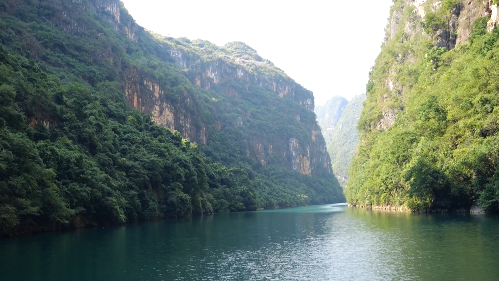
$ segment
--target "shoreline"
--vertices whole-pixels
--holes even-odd
[[[384,206],[362,205],[357,205],[348,203],[348,207],[351,208],[357,208],[361,209],[372,210],[388,212],[410,213],[414,213],[414,211],[413,211],[408,208],[404,206],[394,206],[390,205]]]
[[[376,211],[385,212],[409,213],[419,214],[424,213],[430,214],[434,214],[451,213],[451,214],[458,213],[462,213],[474,215],[481,215],[487,213],[483,209],[476,205],[475,205],[468,209],[438,209],[440,208],[426,210],[422,211],[418,210],[412,210],[404,206],[398,206],[388,205],[384,206],[362,205],[357,205],[348,203],[348,208],[356,208]]]
[[[255,212],[296,208],[316,205],[315,203],[310,205],[290,206],[286,207],[276,206],[272,208],[262,208],[255,210],[238,211],[233,212],[211,213],[195,214],[183,217],[155,217],[133,221],[129,221],[122,223],[115,223],[100,224],[94,221],[92,222],[88,221],[85,223],[82,222],[82,218],[74,218],[68,225],[50,228],[42,228],[34,229],[36,228],[27,229],[23,232],[9,233],[0,234],[0,240],[6,240],[41,235],[58,233],[58,234],[70,232],[90,230],[99,228],[118,227],[143,223],[175,220],[217,215],[222,214],[246,212]],[[346,203],[326,203],[322,204],[318,204],[316,206],[335,204],[348,204]]]

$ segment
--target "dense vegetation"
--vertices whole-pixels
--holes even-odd
[[[249,88],[246,99],[236,102],[213,90],[207,91],[195,87],[188,79],[189,73],[178,69],[167,58],[162,42],[139,27],[132,31],[139,35],[138,42],[131,40],[109,20],[114,15],[105,9],[94,12],[87,6],[98,5],[99,1],[15,1],[1,0],[0,6],[0,236],[75,227],[113,224],[164,217],[179,217],[206,213],[251,210],[341,201],[343,197],[332,175],[313,177],[302,175],[275,162],[265,166],[246,156],[245,146],[238,141],[242,135],[252,132],[236,126],[220,132],[214,129],[216,118],[233,118],[243,106],[249,107],[268,121],[273,119],[272,113],[287,112],[278,107],[297,108],[296,102],[285,98],[280,101],[259,89]],[[208,146],[199,146],[183,138],[179,132],[157,126],[148,115],[129,108],[124,96],[125,73],[133,68],[155,79],[167,90],[168,98],[183,107],[184,111],[210,125],[210,142]],[[122,6],[120,24],[132,28],[133,20]],[[221,113],[217,104],[234,110],[235,114]],[[273,109],[263,107],[259,98],[268,100]],[[253,124],[266,130],[274,124]],[[313,113],[302,113],[303,118],[313,119]],[[84,13],[73,5],[85,5]],[[184,44],[182,39],[174,39],[175,44]],[[292,128],[297,124],[291,123],[286,128]],[[303,134],[298,125],[297,135]],[[291,119],[296,120],[291,109]]]
[[[188,142],[175,132],[154,125],[149,117],[128,109],[119,91],[116,83],[102,82],[94,90],[85,85],[76,83],[62,84],[59,79],[40,70],[37,65],[21,57],[8,54],[3,47],[0,51],[1,91],[2,106],[0,124],[0,138],[1,142],[0,169],[1,181],[0,218],[1,234],[13,231],[25,231],[30,228],[49,228],[66,225],[70,222],[77,225],[121,223],[126,221],[166,216],[175,217],[214,211],[256,209],[255,195],[247,174],[243,171],[212,164],[200,154],[196,144]],[[44,114],[50,121],[38,122]]]
[[[389,39],[384,45],[373,69],[367,87],[367,100],[358,126],[361,132],[361,145],[350,169],[350,179],[346,193],[349,203],[364,205],[402,205],[414,210],[455,209],[468,209],[476,203],[489,212],[499,212],[499,109],[499,74],[496,67],[499,62],[499,33],[497,29],[490,33],[486,31],[487,18],[479,18],[474,23],[473,32],[469,40],[453,49],[435,46],[434,41],[440,30],[445,29],[452,10],[461,1],[444,1],[437,12],[426,6],[427,15],[424,21],[420,20],[411,5],[405,5],[405,1],[394,1],[392,15],[400,10],[401,20],[396,32],[386,35]],[[396,120],[392,127],[384,128],[380,120],[389,118],[388,112],[396,112]],[[414,33],[408,34],[406,26],[412,26]]]

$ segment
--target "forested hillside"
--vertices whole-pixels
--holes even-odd
[[[354,97],[349,101],[340,96],[335,96],[331,99],[321,106],[316,106],[315,111],[317,115],[317,119],[323,133],[326,142],[327,150],[330,156],[334,175],[344,189],[348,181],[348,172],[350,164],[354,156],[357,147],[359,143],[357,125],[363,106],[363,102],[366,96],[363,94]]]
[[[346,191],[347,201],[355,205],[390,206],[405,207],[414,210],[468,210],[476,204],[490,212],[499,212],[499,118],[499,90],[497,66],[499,62],[499,31],[496,27],[498,6],[496,1],[462,1],[456,0],[434,1],[420,1],[398,0],[393,4],[382,50],[371,73],[367,89],[367,99],[358,126],[361,132],[360,147],[349,172],[350,180]]]
[[[243,43],[236,42],[219,47],[205,41],[168,38],[150,33],[136,24],[121,3],[115,0],[60,0],[26,1],[0,0],[0,236],[60,229],[111,224],[165,217],[180,217],[206,213],[251,210],[344,201],[341,190],[332,173],[324,141],[315,119],[312,93],[296,83],[284,73]]]
[[[350,165],[359,144],[359,133],[357,129],[357,123],[360,117],[366,95],[362,94],[363,95],[354,96],[348,103],[341,115],[336,125],[332,131],[331,129],[331,140],[326,140],[327,146],[327,150],[330,155],[333,171],[340,184],[344,188],[348,182],[348,173]]]

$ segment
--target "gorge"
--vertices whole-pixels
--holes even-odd
[[[332,172],[325,142],[315,118],[313,95],[246,44],[237,41],[219,47],[207,41],[164,37],[138,26],[119,0],[24,1],[2,0],[0,4],[0,97],[3,101],[0,116],[0,235],[14,235],[45,231],[224,212],[276,208],[345,201],[342,191]]]

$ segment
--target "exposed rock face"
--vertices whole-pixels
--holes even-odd
[[[388,108],[388,109],[382,111],[382,117],[378,122],[376,126],[376,129],[381,130],[385,130],[389,128],[394,125],[396,118],[397,111],[394,109]]]
[[[198,143],[210,145],[210,127],[214,127],[211,132],[223,132],[234,127],[251,132],[248,137],[240,140],[246,148],[246,155],[263,165],[271,164],[279,163],[305,175],[332,173],[330,162],[323,137],[317,123],[303,115],[312,116],[314,105],[312,93],[293,81],[271,63],[260,58],[255,51],[243,43],[237,42],[230,43],[221,48],[205,41],[193,43],[186,39],[180,39],[182,44],[167,44],[174,38],[168,38],[163,46],[164,52],[175,66],[188,74],[187,76],[191,83],[203,91],[213,91],[224,94],[235,103],[246,98],[254,91],[262,91],[272,93],[280,99],[290,100],[308,110],[307,114],[301,113],[295,109],[288,109],[295,111],[294,117],[298,124],[305,124],[304,129],[308,131],[307,139],[295,135],[287,136],[275,132],[262,136],[258,136],[259,132],[251,125],[256,116],[250,112],[246,112],[230,120],[214,120],[213,124],[206,124],[197,116],[193,116],[185,112],[186,105],[167,98],[167,93],[155,81],[133,70],[127,75],[126,92],[129,105],[151,115],[153,120],[158,124],[181,132],[183,136]],[[227,55],[208,57],[199,54],[209,47]],[[193,101],[198,97],[186,94],[185,101]],[[234,109],[220,109],[216,111],[223,112]],[[259,99],[256,95],[253,99]]]
[[[446,16],[443,26],[432,34],[426,34],[422,26],[428,13],[435,13],[442,9],[442,1],[416,0],[405,0],[403,1],[397,1],[392,12],[386,32],[385,41],[387,45],[389,40],[394,40],[398,33],[400,37],[400,31],[404,30],[400,39],[400,44],[413,40],[425,40],[417,38],[426,38],[432,42],[434,46],[450,49],[454,49],[458,45],[466,42],[471,35],[474,21],[480,17],[489,16],[488,28],[489,32],[496,28],[498,20],[498,5],[493,5],[491,0],[483,1],[463,1],[450,8],[450,10]],[[377,97],[379,106],[381,104],[381,113],[378,120],[370,126],[372,129],[385,130],[391,127],[395,122],[398,113],[404,108],[404,104],[398,104],[393,100],[402,100],[405,93],[408,88],[405,84],[398,81],[396,71],[397,65],[406,64],[416,64],[415,55],[414,51],[409,48],[395,55],[394,62],[388,69],[385,80],[386,93],[381,96]],[[404,18],[404,14],[407,10],[407,7],[412,7],[412,15]]]
[[[490,16],[490,5],[491,1],[463,1],[461,14],[458,20],[457,33],[457,40],[456,44],[458,45],[464,42],[466,42],[471,35],[473,23],[477,18],[486,16]]]
[[[492,0],[482,0],[480,1],[462,1],[451,9],[446,25],[443,29],[438,30],[435,37],[437,46],[451,49],[455,48],[455,46],[467,41],[472,31],[473,23],[477,18],[486,16],[490,17],[490,21],[488,23],[488,32],[492,31],[498,23],[497,14],[498,4],[494,5]],[[425,19],[428,7],[432,11],[436,11],[440,9],[442,5],[441,1],[416,0],[411,3],[415,8],[415,12],[419,15],[421,19]],[[400,15],[400,10],[394,12],[392,17],[396,17]],[[397,29],[392,26],[392,30],[396,30]]]
[[[120,6],[118,1],[99,1],[96,5],[98,9],[102,9],[109,13],[114,20],[115,24],[120,24]]]
[[[139,27],[129,16],[123,21],[121,12],[122,4],[119,0],[100,0],[96,1],[80,0],[69,0],[67,5],[70,5],[70,9],[63,9],[62,14],[53,14],[51,20],[56,25],[60,27],[66,32],[78,35],[83,33],[86,27],[78,23],[75,19],[77,19],[80,13],[85,13],[89,10],[104,16],[108,21],[114,25],[116,30],[124,32],[131,41],[138,42],[138,35]],[[47,1],[47,6],[54,5],[58,8],[60,8],[60,3],[51,1]]]
[[[422,18],[424,18],[426,14],[425,7],[425,3],[426,5],[427,0],[413,0],[412,3],[412,4],[416,9],[417,14]]]
[[[225,56],[223,58],[216,58],[207,63],[201,63],[199,55],[195,53],[186,54],[187,51],[200,51],[195,48],[191,49],[177,49],[173,48],[168,51],[174,64],[179,68],[192,70],[199,74],[191,78],[191,82],[198,87],[208,90],[217,85],[231,81],[234,81],[247,87],[255,85],[274,92],[281,98],[287,97],[297,102],[313,112],[314,108],[313,94],[301,86],[285,75],[282,71],[278,70],[272,65],[267,62],[240,58],[239,57]],[[248,68],[256,68],[254,67],[272,68],[272,71],[279,72],[278,78],[249,70]],[[238,94],[236,89],[230,88],[220,89],[233,96]]]
[[[289,148],[292,166],[294,170],[307,175],[311,175],[310,160],[310,147],[301,148],[299,143],[297,139],[291,138],[289,141]]]
[[[165,95],[164,91],[159,84],[142,76],[136,69],[132,69],[125,80],[125,91],[127,100],[130,107],[135,108],[143,112],[151,114],[151,119],[159,125],[181,132],[183,137],[200,144],[207,145],[207,137],[206,126],[198,120],[193,120],[183,108],[184,105],[174,105]]]
[[[461,5],[456,5],[451,11],[449,20],[446,27],[438,32],[436,36],[436,45],[440,47],[445,47],[443,48],[451,49],[455,48],[457,40],[457,25],[459,21],[459,17],[461,12]]]
[[[488,32],[492,32],[496,27],[498,22],[498,7],[499,5],[495,4],[490,6],[490,19],[487,24],[487,30]]]

